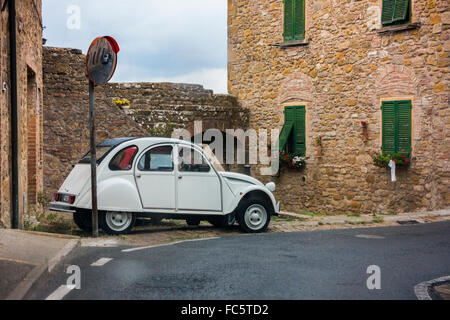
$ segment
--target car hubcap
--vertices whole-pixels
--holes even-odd
[[[132,213],[126,212],[107,212],[106,215],[106,222],[109,228],[115,231],[122,231],[128,228],[130,225],[132,221]]]
[[[267,220],[267,213],[266,209],[262,206],[257,204],[250,206],[246,211],[244,216],[245,222],[248,227],[253,230],[258,230],[260,229],[266,224]]]

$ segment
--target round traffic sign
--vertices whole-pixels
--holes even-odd
[[[112,37],[106,36],[102,37],[99,37],[94,40],[90,46],[86,58],[86,71],[89,78],[95,85],[105,85],[111,78],[115,71],[117,63],[117,54],[120,50],[118,44]]]

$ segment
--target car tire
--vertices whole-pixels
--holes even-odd
[[[73,213],[73,218],[74,222],[81,230],[85,232],[90,233],[92,232],[92,214],[89,212],[80,212],[78,211]]]
[[[192,226],[197,226],[200,224],[201,220],[198,218],[192,217],[190,217],[186,219],[186,221],[187,225]]]
[[[99,214],[100,218],[99,221],[103,229],[107,234],[116,235],[128,234],[132,229],[135,223],[136,219],[136,215],[131,212],[120,212],[108,211],[106,212],[102,212]]]
[[[214,217],[209,219],[208,221],[214,226],[220,228],[227,228],[232,226],[235,224],[236,220],[235,216],[232,214],[227,214],[229,215]]]
[[[250,199],[246,201],[238,208],[237,219],[241,230],[246,233],[259,233],[264,232],[267,228],[270,222],[271,213],[266,202],[262,200],[258,199]]]

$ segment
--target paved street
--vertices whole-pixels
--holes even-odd
[[[49,277],[37,284],[27,297],[31,299],[45,299],[67,281],[69,275],[64,272],[68,265],[78,265],[81,269],[81,290],[73,289],[61,298],[68,299],[416,299],[413,286],[428,280],[450,275],[450,221],[391,227],[331,230],[287,233],[269,233],[257,235],[234,235],[209,240],[183,242],[171,245],[142,248],[121,246],[108,248],[84,247],[77,248]],[[366,284],[369,275],[365,272],[370,264],[381,267],[381,290],[368,290]],[[97,261],[98,266],[90,266]]]

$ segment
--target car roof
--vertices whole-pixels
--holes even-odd
[[[137,139],[134,137],[125,137],[121,138],[117,138],[109,139],[103,141],[98,144],[97,143],[97,147],[114,147],[122,143],[132,140]]]
[[[189,141],[177,139],[166,137],[122,137],[118,138],[108,139],[97,144],[97,147],[109,147],[114,148],[123,143],[128,142],[144,140],[155,141],[162,141],[172,143],[180,143],[185,144],[196,145]]]

